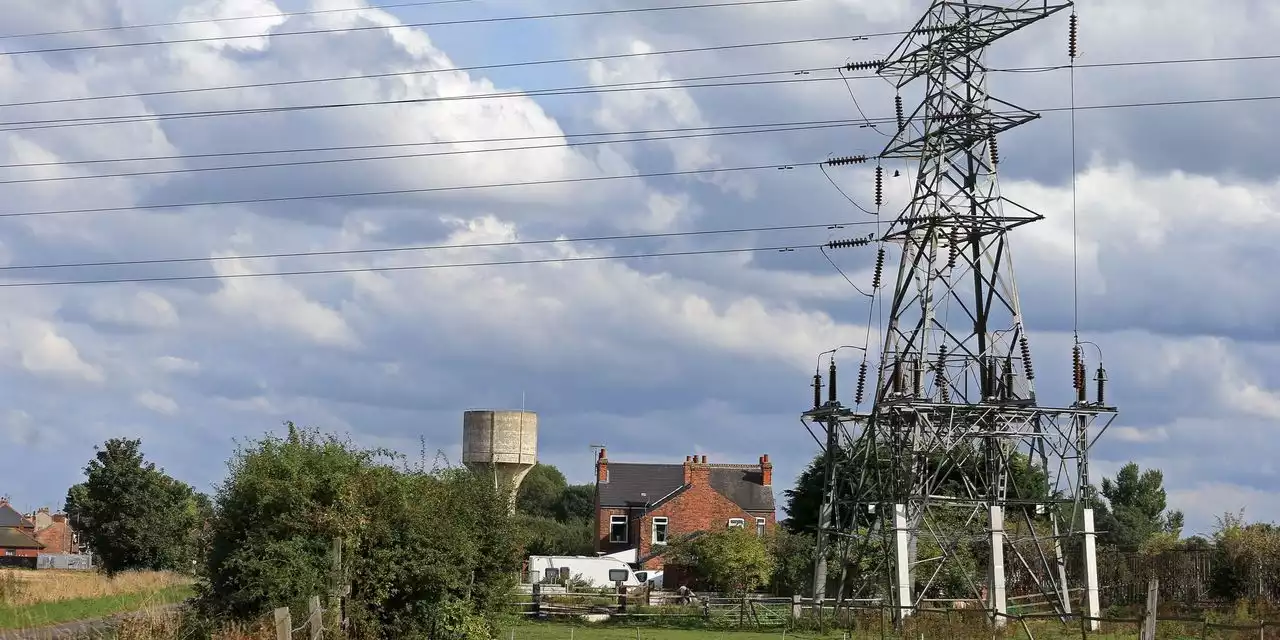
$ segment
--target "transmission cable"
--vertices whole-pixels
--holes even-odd
[[[792,77],[772,80],[748,80],[680,85],[634,86],[644,84],[669,83],[675,80],[658,80],[600,85],[585,85],[567,88],[419,98],[240,109],[115,116],[0,122],[0,132],[118,124],[200,118],[384,105],[419,104],[468,100],[623,92],[804,83],[842,80],[842,78]],[[1164,106],[1280,100],[1280,96],[1260,96],[1153,101],[1149,102],[1052,107],[1031,110],[1039,113]],[[685,79],[693,80],[768,75],[801,74],[806,70],[782,70]],[[896,117],[864,118],[868,125],[896,123]],[[992,111],[997,115],[1007,115],[1015,112]],[[818,69],[824,71],[833,71],[836,69]]]
[[[298,79],[191,88],[122,93],[100,96],[83,96],[15,102],[0,103],[0,107],[14,107],[170,95],[232,90],[263,88],[321,83],[458,72],[467,72],[533,66],[563,64],[633,58],[637,57],[670,55],[829,42],[861,39],[867,36],[847,35],[710,46],[640,52],[496,63],[445,68],[426,69],[316,78]],[[861,76],[867,79],[874,76]]]
[[[38,211],[0,213],[0,218],[89,213],[100,213],[232,205],[259,204],[294,201],[339,199],[380,196],[418,194],[533,186],[600,182],[606,181],[752,171],[767,169],[790,170],[800,166],[810,166],[818,163],[810,162],[780,165],[774,164],[700,169],[554,179],[469,185],[458,185],[360,192],[350,192],[200,201],[196,202],[156,204]]]
[[[216,256],[138,259],[108,261],[1,265],[0,271],[39,270],[78,268],[194,263],[209,263],[222,261],[379,254],[424,251],[494,248],[566,243],[577,243],[707,236],[819,229],[823,228],[830,229],[875,224],[869,221],[840,222],[668,232],[606,235],[582,237],[427,245],[382,247],[361,249],[319,250]]]
[[[813,126],[844,126],[860,123],[854,120],[816,120],[734,125],[724,125],[619,131],[586,132],[471,139],[318,147],[311,147],[220,152],[74,160],[5,164],[0,164],[0,169],[49,166],[177,160],[283,154],[380,149],[457,144],[475,144],[570,139],[592,137],[632,135],[637,136],[657,134],[691,132],[712,132],[703,135],[712,135],[722,129],[729,130]]]
[[[595,182],[616,180],[753,171],[767,169],[789,170],[797,167],[848,162],[828,160],[823,162],[811,162],[727,167],[604,176],[595,176],[534,181],[397,189],[393,190],[249,198],[207,201],[38,211],[8,212],[0,213],[0,218],[83,213],[96,213],[166,209],[228,205],[273,203],[278,202],[446,192],[528,186]],[[1280,99],[1278,95],[1274,96],[1242,97],[1100,105],[1075,106],[1074,110],[1089,110],[1199,104],[1232,103]],[[1042,113],[1072,111],[1072,107],[1058,107],[1037,110]],[[866,119],[866,122],[896,122],[896,118]]]
[[[353,26],[334,29],[317,29],[274,33],[185,38],[177,39],[43,48],[12,51],[0,51],[0,56],[10,56],[45,53],[67,52],[192,43],[321,34],[340,32],[344,33],[399,28],[412,28],[497,23],[518,21],[608,15],[718,8],[731,8],[758,5],[766,5],[801,2],[806,0],[737,0],[732,2],[630,8],[516,16],[505,16],[380,25]]]
[[[889,124],[896,122],[896,116],[839,120],[802,121],[797,122],[624,131],[436,141],[421,142],[263,150],[100,159],[27,163],[0,164],[0,169],[50,166],[193,159],[204,158],[372,149],[451,144],[470,144],[542,140],[557,140],[563,138],[606,136],[615,135],[644,135],[670,132],[709,131],[702,136],[727,135],[716,131],[722,129],[746,129],[759,128],[774,131],[800,130],[833,126]],[[1159,101],[1043,108],[1032,111],[1039,113],[1072,112],[1089,110],[1251,102],[1280,100],[1280,95],[1267,96],[1234,97]],[[110,176],[114,177],[243,168],[256,168],[252,166],[233,167],[202,167],[150,172],[140,172]],[[4,183],[33,182],[98,177],[92,175],[5,181]],[[456,153],[476,153],[534,148],[558,148],[562,146],[576,146],[575,142],[564,145],[487,150],[465,150]],[[332,159],[333,162],[385,159],[395,156]],[[321,161],[299,161],[286,163],[264,164],[260,166],[288,166],[294,164],[319,164]],[[398,157],[411,157],[428,156],[434,154],[407,154]],[[620,142],[637,142],[640,140],[625,140]],[[992,112],[998,116],[1004,112]],[[433,155],[448,155],[454,152]]]
[[[16,121],[0,121],[0,131],[25,131],[42,129],[182,120],[247,115],[256,115],[318,110],[380,106],[414,105],[462,101],[644,91],[785,84],[832,81],[840,79],[831,77],[796,77],[812,71],[834,71],[834,69],[787,69],[774,71],[727,74],[682,78],[582,85],[543,89],[522,90],[456,95],[314,104],[162,113],[144,113],[108,116],[93,116]],[[756,77],[786,75],[792,77],[769,80],[739,80]]]
[[[252,16],[241,16],[218,18],[208,18],[147,24],[125,25],[67,30],[18,34],[1,34],[0,40],[67,35],[176,26],[222,22],[284,18],[307,15],[314,15],[363,11],[375,11],[391,9],[453,4],[472,2],[474,0],[419,0],[417,1],[356,7],[280,12],[273,14],[263,14]]]
[[[442,269],[541,264],[553,264],[665,257],[697,256],[768,252],[792,252],[802,249],[812,249],[826,246],[821,244],[792,245],[696,250],[564,257],[419,265],[379,266],[244,273],[141,277],[134,278],[96,279],[0,283],[0,288],[39,287],[77,285],[211,280],[265,277],[282,277],[289,276],[378,272],[415,271]]]
[[[331,164],[478,154],[532,150],[555,150],[589,146],[666,141],[686,139],[700,139],[714,137],[816,130],[862,126],[854,121],[842,123],[719,131],[707,133],[691,133],[604,140],[572,141],[550,144],[513,146],[476,149],[453,149],[441,151],[288,161],[201,167],[188,167],[125,172],[10,179],[0,180],[0,185],[54,182],[111,178],[121,178],[206,172],[321,165]]]
[[[671,55],[841,41],[845,40],[856,41],[874,37],[901,35],[906,32],[883,32],[874,34],[834,36],[758,42],[663,50],[485,64],[446,68],[426,69],[273,81],[113,94],[98,96],[81,96],[1,103],[0,108],[173,95],[207,92],[287,86],[457,72],[464,72],[633,58],[637,57]],[[1266,55],[1124,61],[1075,65],[1075,69],[1158,65],[1173,64],[1271,60],[1280,59],[1280,54]],[[989,73],[1043,73],[1068,69],[1071,65],[1036,67],[1000,68],[987,69]],[[879,75],[843,75],[843,69],[838,69],[845,81],[877,79]]]

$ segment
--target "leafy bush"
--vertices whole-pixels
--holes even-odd
[[[243,621],[262,616],[275,607],[290,606],[300,613],[308,596],[330,594],[336,583],[351,585],[347,606],[352,638],[435,636],[474,640],[487,639],[482,622],[508,604],[520,565],[520,542],[508,512],[509,496],[487,481],[462,470],[424,471],[391,466],[397,457],[386,451],[358,449],[349,442],[290,425],[287,439],[268,436],[237,451],[230,463],[230,474],[217,493],[200,601],[206,613],[226,614]],[[333,571],[333,541],[342,541],[340,576]]]

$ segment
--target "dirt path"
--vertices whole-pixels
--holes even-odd
[[[87,619],[63,623],[46,627],[31,629],[16,629],[10,630],[0,629],[0,640],[65,640],[70,638],[99,637],[115,623],[129,617],[139,615],[151,615],[180,606],[178,603],[153,607],[139,611],[117,614],[108,617]]]

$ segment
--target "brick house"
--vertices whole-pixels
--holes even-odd
[[[596,461],[596,519],[595,550],[604,554],[634,549],[641,568],[653,570],[661,567],[663,547],[670,541],[692,534],[730,527],[749,528],[762,535],[777,525],[772,484],[772,465],[764,454],[755,465],[707,463],[707,456],[686,456],[683,464],[610,463],[603,448]]]
[[[35,537],[35,524],[23,516],[10,505],[7,498],[0,497],[0,557],[36,558],[44,547]],[[0,565],[6,564],[0,560]]]
[[[67,515],[60,513],[50,515],[50,523],[42,528],[38,528],[35,534],[35,539],[45,546],[44,552],[56,554],[75,554],[80,552],[77,537],[67,521]]]

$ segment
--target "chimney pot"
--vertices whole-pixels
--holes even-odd
[[[702,455],[701,458],[701,463],[706,464],[707,462],[707,457],[706,455]]]
[[[760,465],[762,480],[762,484],[765,486],[772,486],[772,465],[767,454],[765,454],[760,457]]]

